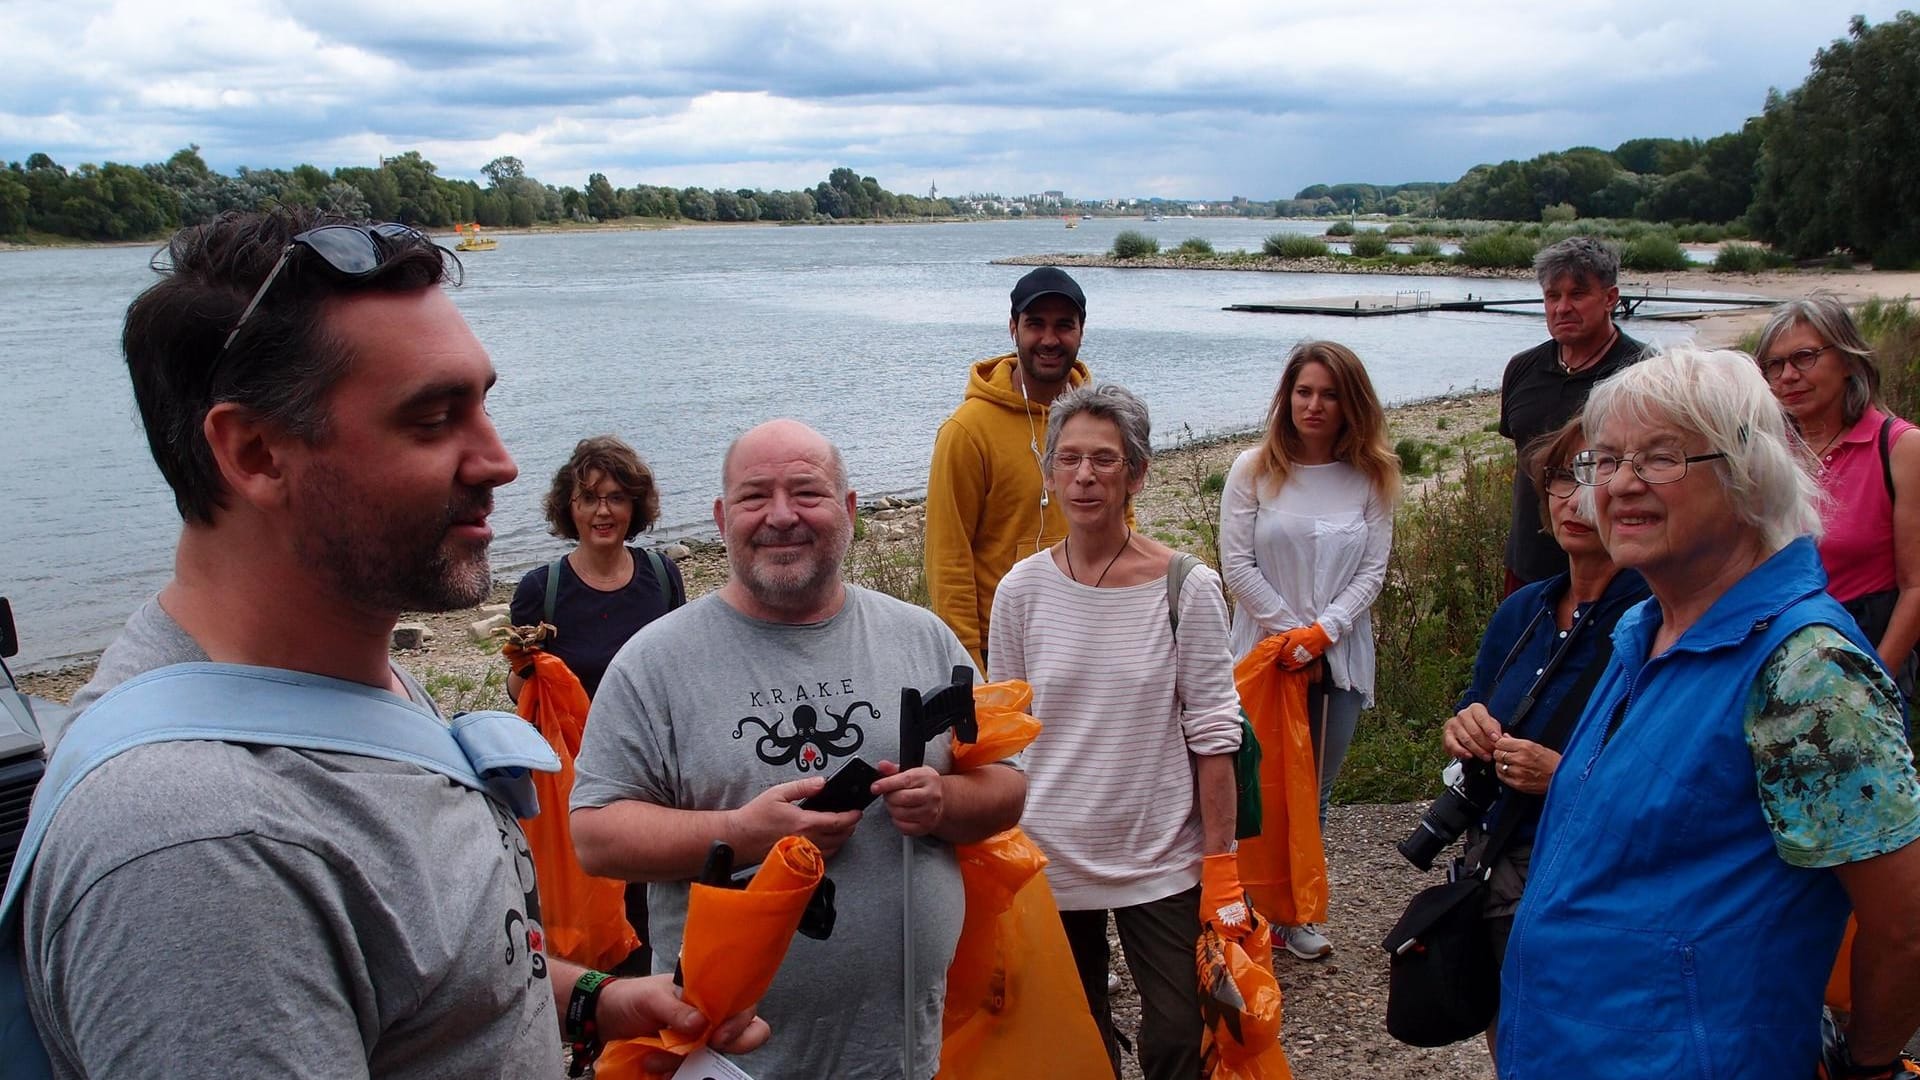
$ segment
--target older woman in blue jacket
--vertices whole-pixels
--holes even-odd
[[[1616,564],[1640,571],[1653,597],[1622,616],[1612,635],[1614,651],[1554,777],[1504,966],[1497,1063],[1503,1078],[1604,1076],[1809,1077],[1821,1056],[1821,998],[1850,907],[1857,916],[1849,1058],[1829,1063],[1851,1075],[1883,1075],[1920,1021],[1920,800],[1897,691],[1860,629],[1829,594],[1813,538],[1820,530],[1817,481],[1750,356],[1681,348],[1651,357],[1597,386],[1584,411],[1589,448],[1574,458],[1576,480],[1591,487],[1602,540]]]

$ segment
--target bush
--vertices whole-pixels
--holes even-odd
[[[1425,443],[1410,438],[1398,440],[1394,448],[1395,455],[1399,458],[1403,475],[1416,476],[1424,470]]]
[[[1384,234],[1389,238],[1397,239],[1410,237],[1414,235],[1414,228],[1406,223],[1394,223],[1387,226]]]
[[[1267,256],[1286,258],[1303,258],[1324,257],[1330,253],[1326,243],[1319,238],[1300,234],[1278,233],[1268,236],[1263,244],[1263,250]]]
[[[1201,237],[1191,237],[1181,242],[1173,253],[1179,255],[1214,255],[1214,248],[1210,241]]]
[[[1727,238],[1729,232],[1725,226],[1714,224],[1689,224],[1680,226],[1675,229],[1675,236],[1681,243],[1718,243]]]
[[[1124,259],[1136,258],[1159,253],[1159,241],[1136,230],[1124,230],[1115,237],[1111,253],[1114,257]]]
[[[1435,258],[1443,256],[1442,245],[1435,239],[1423,236],[1411,244],[1409,254],[1424,258]]]
[[[1330,224],[1326,230],[1326,235],[1333,236],[1352,236],[1356,230],[1352,222],[1342,220]]]
[[[1822,264],[1827,269],[1849,270],[1854,268],[1855,262],[1852,252],[1845,249],[1834,249],[1824,260]]]
[[[1624,268],[1639,271],[1676,271],[1689,269],[1693,264],[1680,244],[1669,233],[1650,233],[1628,240],[1622,252],[1621,264]]]
[[[1341,802],[1399,802],[1433,797],[1446,758],[1440,742],[1440,727],[1469,681],[1480,635],[1502,596],[1504,567],[1495,553],[1503,550],[1510,519],[1512,464],[1510,455],[1479,457],[1466,454],[1459,478],[1437,483],[1403,502],[1396,515],[1393,545],[1383,589],[1373,609],[1378,660],[1375,713],[1359,727],[1336,786],[1335,799]]]
[[[1539,246],[1537,242],[1514,231],[1502,231],[1469,235],[1462,242],[1456,260],[1463,265],[1484,268],[1530,268]]]
[[[1791,261],[1784,256],[1756,244],[1733,242],[1721,245],[1710,268],[1715,272],[1738,272],[1749,273],[1791,265]]]
[[[1364,258],[1379,258],[1388,252],[1388,241],[1380,230],[1368,229],[1357,232],[1352,239],[1350,249],[1354,256]]]
[[[1562,202],[1544,207],[1541,211],[1541,222],[1545,224],[1557,224],[1570,223],[1576,220],[1578,216],[1577,210],[1571,203]]]
[[[1882,376],[1881,393],[1887,407],[1896,414],[1905,417],[1920,415],[1920,313],[1910,300],[1884,301],[1877,297],[1869,300],[1854,312],[1857,325],[1874,354],[1875,363]]]

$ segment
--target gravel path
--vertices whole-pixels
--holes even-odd
[[[1420,874],[1399,855],[1394,846],[1415,825],[1426,804],[1334,806],[1330,808],[1325,834],[1329,865],[1330,899],[1327,932],[1336,952],[1324,962],[1303,962],[1282,951],[1275,957],[1276,972],[1284,994],[1283,1039],[1294,1076],[1300,1080],[1401,1080],[1406,1077],[1491,1077],[1494,1071],[1483,1042],[1478,1039],[1440,1049],[1418,1049],[1398,1043],[1386,1033],[1387,958],[1378,945],[1416,891],[1440,880],[1439,873]],[[1138,1004],[1129,977],[1121,970],[1122,990],[1115,998],[1116,1022],[1131,1038],[1138,1028]],[[1136,1060],[1123,1056],[1123,1080],[1139,1080],[1141,1075]],[[1118,965],[1119,943],[1110,931],[1110,943]]]

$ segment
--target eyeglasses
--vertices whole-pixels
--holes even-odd
[[[602,506],[613,512],[629,509],[633,501],[631,496],[623,492],[617,492],[601,495],[584,492],[575,492],[572,502],[582,510],[596,510]]]
[[[1810,347],[1799,349],[1783,356],[1775,356],[1757,361],[1766,380],[1770,382],[1778,380],[1784,373],[1784,365],[1791,364],[1795,371],[1804,372],[1810,369],[1824,352],[1832,348],[1831,344],[1818,347]]]
[[[1725,458],[1724,452],[1687,456],[1668,450],[1644,451],[1638,454],[1617,456],[1586,449],[1575,456],[1570,465],[1575,482],[1587,486],[1601,486],[1609,483],[1623,463],[1630,465],[1634,474],[1645,483],[1652,485],[1673,483],[1686,476],[1689,464]]]
[[[303,247],[314,253],[335,277],[348,281],[360,280],[377,271],[384,261],[380,239],[396,245],[415,240],[425,242],[425,238],[411,226],[391,222],[370,225],[354,224],[329,224],[296,234],[284,249],[227,336],[215,361],[216,369],[237,336],[280,276],[296,248]]]
[[[1126,463],[1126,459],[1120,455],[1108,454],[1086,455],[1068,452],[1058,452],[1051,456],[1053,468],[1059,471],[1076,472],[1083,462],[1089,465],[1096,474],[1106,475],[1118,472]]]
[[[1548,468],[1543,471],[1544,489],[1550,495],[1564,498],[1573,496],[1580,486],[1572,469]]]

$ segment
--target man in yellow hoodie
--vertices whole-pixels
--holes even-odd
[[[1041,267],[1023,276],[1012,289],[1009,328],[1015,351],[974,363],[964,400],[937,433],[930,471],[925,522],[925,568],[932,609],[948,624],[984,674],[989,613],[998,583],[1018,559],[1059,541],[1066,531],[1063,514],[1045,494],[1041,452],[1050,404],[1061,392],[1089,381],[1089,372],[1077,357],[1085,319],[1085,296],[1075,281],[1058,267]]]

